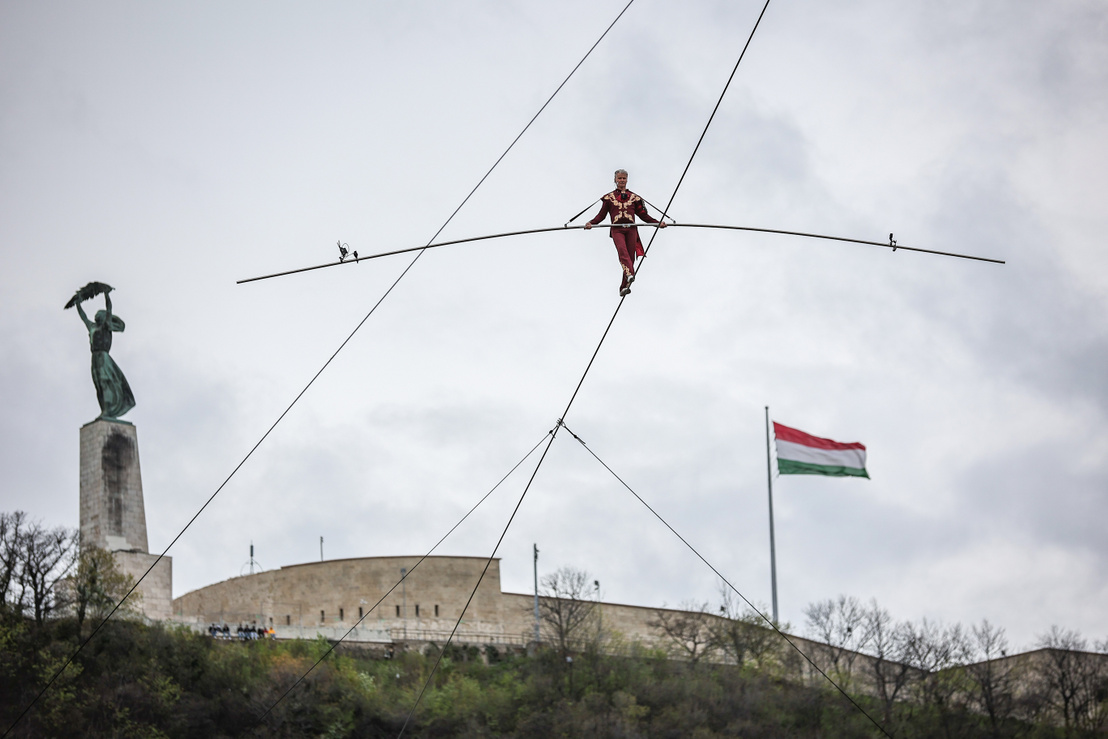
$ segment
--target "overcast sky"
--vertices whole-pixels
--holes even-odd
[[[1100,1],[774,0],[671,208],[676,220],[812,231],[1006,259],[1006,266],[787,237],[673,229],[660,234],[565,422],[754,602],[770,603],[764,414],[810,433],[868,445],[870,480],[789,476],[775,480],[780,615],[799,629],[806,603],[842,594],[877,600],[900,619],[999,623],[1019,647],[1056,624],[1098,639],[1108,636],[1108,253],[1102,243],[1108,228],[1108,8]],[[78,428],[98,415],[84,327],[64,303],[86,281],[107,281],[126,327],[111,349],[134,391],[151,550],[161,551],[229,474],[409,263],[405,255],[241,286],[235,280],[336,259],[338,238],[363,254],[425,244],[622,8],[623,1],[463,3],[5,3],[0,6],[0,369],[2,505],[57,525],[78,526]],[[317,559],[322,535],[326,558],[422,554],[540,439],[563,411],[619,300],[617,256],[604,229],[481,242],[428,251],[172,550],[175,595],[240,574],[251,545],[266,569]],[[630,188],[659,206],[668,202],[762,3],[638,0],[440,237],[444,239],[559,225],[610,189],[615,167],[630,169]],[[718,600],[716,579],[567,434],[558,435],[499,551],[504,590],[530,591],[532,542],[540,546],[540,574],[566,565],[587,569],[610,601],[655,606]],[[534,456],[438,552],[488,556],[534,466]]]

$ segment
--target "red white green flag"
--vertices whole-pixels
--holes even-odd
[[[865,468],[866,447],[859,442],[844,443],[810,435],[802,431],[774,422],[779,474],[809,474],[831,476],[853,476],[869,478]]]

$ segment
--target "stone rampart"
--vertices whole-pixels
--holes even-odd
[[[356,641],[380,641],[385,634],[394,642],[445,642],[485,565],[486,558],[430,556],[417,566],[420,557],[375,557],[306,563],[234,578],[187,593],[173,601],[173,619],[195,625],[225,624],[253,624],[277,628],[279,638],[338,638],[367,613],[357,632],[346,638]],[[461,643],[525,646],[534,639],[533,594],[503,593],[500,588],[499,560],[493,560],[454,638]],[[679,610],[600,602],[594,627],[601,643],[664,648],[668,646],[653,624],[661,613],[680,614]],[[402,586],[398,585],[403,567],[411,570]],[[552,637],[544,628],[540,636],[545,642]]]
[[[478,557],[411,557],[358,558],[306,563],[229,579],[185,594],[173,601],[173,619],[193,623],[240,623],[280,627],[296,627],[298,633],[330,633],[318,630],[352,626],[366,613],[362,626],[375,632],[388,632],[398,641],[434,641],[448,636],[488,560]],[[473,639],[492,642],[519,643],[522,637],[506,628],[503,599],[500,590],[499,560],[494,558],[463,619],[460,630]],[[402,568],[409,572],[400,584]]]

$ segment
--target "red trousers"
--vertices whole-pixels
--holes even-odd
[[[628,272],[634,274],[634,258],[641,248],[636,228],[611,228],[611,235],[618,254],[619,260],[623,268],[623,278],[621,284],[621,289],[627,286],[627,280]]]

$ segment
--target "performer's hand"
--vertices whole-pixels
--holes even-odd
[[[586,222],[584,225],[584,229],[587,230],[591,229],[593,225],[591,222]]]
[[[659,224],[659,228],[666,228],[667,226],[666,222],[662,221],[660,221]]]

